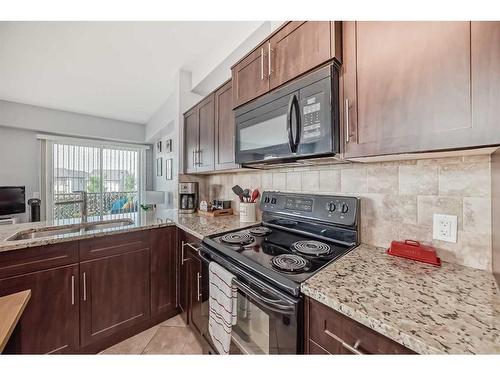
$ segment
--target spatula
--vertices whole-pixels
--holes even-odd
[[[232,187],[232,191],[239,197],[241,203],[242,201],[243,203],[243,189],[238,185],[236,185]]]

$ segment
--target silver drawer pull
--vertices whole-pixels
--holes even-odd
[[[84,271],[83,276],[83,299],[85,302],[87,298],[86,293],[86,274]]]
[[[361,342],[358,338],[353,346],[350,345],[345,342],[342,342],[342,346],[351,352],[358,355],[362,355],[365,354],[361,352],[358,348],[360,346]]]
[[[75,277],[73,274],[71,277],[71,304],[74,305],[75,303]]]
[[[201,297],[200,288],[200,284],[201,276],[199,272],[197,274],[197,301],[200,301]]]

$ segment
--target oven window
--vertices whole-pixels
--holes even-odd
[[[254,150],[272,146],[286,144],[288,143],[287,124],[287,115],[285,114],[267,120],[244,128],[240,128],[239,133],[239,147],[241,151]]]
[[[237,322],[232,329],[232,340],[235,346],[244,354],[270,354],[269,347],[270,340],[269,336],[270,328],[270,316],[243,293],[238,292],[238,301]]]

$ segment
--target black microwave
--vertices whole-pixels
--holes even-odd
[[[329,65],[294,81],[289,84],[236,109],[235,114],[235,151],[237,163],[250,166],[259,163],[283,163],[301,159],[337,155],[340,151],[340,136],[338,74],[338,68],[334,65]]]

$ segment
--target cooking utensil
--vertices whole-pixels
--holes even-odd
[[[248,204],[250,197],[250,190],[248,189],[244,189],[242,194],[245,199],[245,200]]]
[[[260,193],[258,189],[255,189],[252,193],[250,202],[253,203],[257,200],[256,199],[260,196]]]
[[[240,198],[240,202],[244,202],[243,195],[243,189],[238,185],[236,185],[232,187],[232,191]]]

